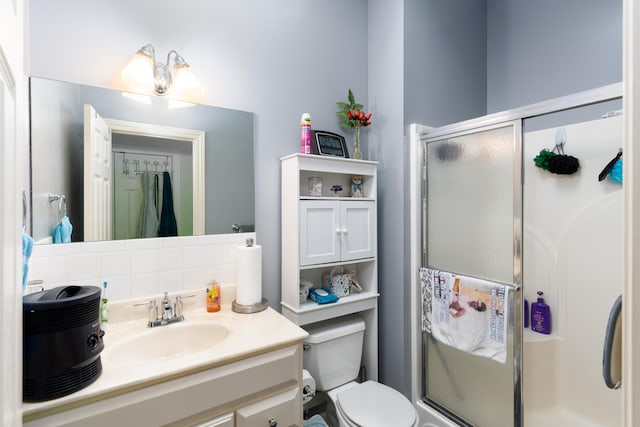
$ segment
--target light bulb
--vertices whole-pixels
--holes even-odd
[[[134,55],[129,63],[122,72],[123,81],[133,90],[137,92],[143,92],[147,93],[153,91],[154,87],[153,70],[153,59],[140,51]]]

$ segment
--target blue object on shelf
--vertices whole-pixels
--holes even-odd
[[[319,288],[312,288],[309,292],[309,297],[314,301],[319,304],[324,304],[337,302],[339,298],[337,295],[330,293],[323,289]]]

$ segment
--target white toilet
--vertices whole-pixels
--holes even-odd
[[[305,327],[310,336],[304,341],[303,364],[315,380],[317,390],[326,392],[333,403],[335,414],[328,408],[329,417],[335,416],[340,427],[411,427],[418,426],[419,418],[416,410],[407,398],[396,390],[374,381],[360,383],[354,382],[360,370],[365,324],[360,317],[346,317]]]

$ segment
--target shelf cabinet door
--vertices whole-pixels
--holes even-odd
[[[375,203],[372,201],[343,201],[340,208],[341,214],[341,253],[340,260],[345,261],[374,257],[376,249],[375,245],[376,239],[376,214]]]
[[[376,216],[375,203],[371,201],[336,201],[326,200],[318,201],[302,200],[300,204],[300,265],[302,266],[354,260],[375,257],[376,227]]]
[[[336,262],[340,260],[340,234],[341,230],[340,223],[340,205],[339,201],[309,201],[305,200],[300,202],[300,264],[301,266]]]

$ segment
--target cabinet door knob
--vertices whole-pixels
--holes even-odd
[[[277,421],[272,417],[270,418],[269,419],[269,427],[277,427]]]

